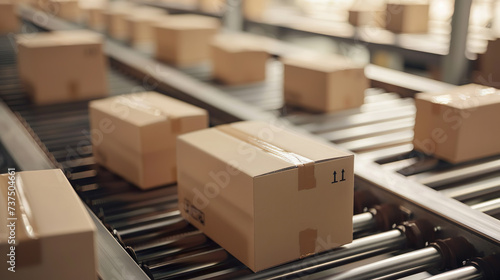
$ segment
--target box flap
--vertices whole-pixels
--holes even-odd
[[[220,27],[220,23],[218,19],[212,17],[206,16],[188,14],[186,15],[173,15],[165,18],[165,20],[155,25],[156,27],[172,29],[180,30],[199,29],[197,30],[212,29],[217,29]]]
[[[90,102],[89,106],[113,116],[131,123],[139,127],[141,127],[164,121],[168,119],[175,119],[180,118],[206,115],[206,111],[200,108],[156,92],[143,92],[139,93],[121,95],[93,101]]]
[[[103,40],[102,36],[96,33],[90,31],[84,30],[72,30],[70,31],[58,31],[43,33],[38,33],[32,36],[26,36],[22,35],[16,36],[16,40],[17,44],[30,48],[46,47],[65,46],[75,45],[96,44],[102,44]]]
[[[348,58],[336,55],[321,55],[313,53],[301,53],[300,55],[288,56],[282,57],[282,62],[287,65],[319,71],[326,72],[332,72],[347,69],[357,69],[364,68],[364,66],[349,59]]]
[[[482,85],[474,84],[469,84],[467,85],[457,87],[449,91],[441,93],[421,93],[417,94],[416,98],[422,100],[458,109],[469,109],[487,105],[500,103],[500,90]]]
[[[203,147],[204,151],[225,162],[237,164],[239,169],[249,175],[255,177],[291,168],[297,168],[297,164],[292,160],[286,160],[277,156],[254,145],[246,143],[246,142],[217,128],[211,128],[179,136],[180,139],[189,143],[194,146]],[[293,153],[298,157],[316,162],[345,157],[350,156],[350,154],[330,147],[308,137],[271,125],[268,123],[256,121],[247,121],[230,124],[229,126],[252,136],[264,142],[267,142],[288,152]]]

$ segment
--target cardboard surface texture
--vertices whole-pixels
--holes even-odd
[[[416,149],[428,154],[453,163],[458,163],[500,154],[500,126],[492,120],[500,119],[500,91],[496,89],[474,84],[469,84],[444,93],[419,93],[416,97],[417,111],[413,143]]]
[[[322,112],[329,112],[358,107],[364,103],[364,92],[369,86],[369,82],[364,73],[364,66],[355,63],[343,57],[331,56],[295,56],[293,57],[286,57],[282,60],[284,64],[284,94],[285,102],[290,105],[303,107],[310,110]]]
[[[217,32],[220,26],[219,20],[208,16],[188,15],[174,15],[154,26],[155,32],[155,37],[156,57],[160,60],[179,66],[191,66],[205,61],[210,58],[210,43],[212,39]]]
[[[71,31],[59,31],[28,36],[19,35],[17,39],[18,49],[18,67],[20,78],[36,104],[47,104],[73,101],[101,97],[107,95],[107,60],[103,53],[102,36],[83,30],[73,30]]]
[[[0,218],[5,221],[9,218],[18,218],[14,220],[8,220],[12,227],[4,226],[0,228],[0,250],[4,253],[1,258],[4,265],[0,273],[0,278],[17,280],[32,279],[42,279],[61,280],[72,279],[97,280],[97,266],[94,237],[96,229],[83,204],[60,169],[18,172],[13,176],[6,174],[0,175],[0,197],[4,202],[15,201],[14,211],[8,213],[7,209],[0,211]],[[15,250],[12,250],[10,240],[7,236],[12,236],[12,229],[15,229]],[[15,272],[8,271],[6,267],[11,267],[9,262],[14,254],[15,265]],[[15,185],[15,191],[11,186]],[[7,256],[8,252],[12,256]]]
[[[419,3],[420,2],[410,3],[412,2],[400,4],[396,3],[388,3],[386,7],[386,21],[385,25],[387,30],[397,33],[425,33],[428,31],[429,15],[429,4]]]
[[[240,122],[186,134],[179,137],[177,145],[179,206],[182,216],[255,272],[352,242],[353,172],[353,155],[333,148],[315,140],[267,123],[259,122]]]
[[[369,7],[367,8],[356,7],[349,10],[348,22],[354,26],[363,26],[384,27],[385,25],[385,11],[374,7],[372,8]]]
[[[226,84],[233,84],[231,85],[259,82],[265,80],[266,76],[266,68],[269,55],[264,46],[252,38],[239,35],[222,35],[217,37],[211,44],[212,50],[212,57],[213,77],[218,80]]]
[[[12,32],[19,32],[20,30],[20,21],[17,16],[16,13],[16,4],[8,1],[2,0],[0,0],[0,34],[4,34]]]
[[[144,92],[133,94],[123,95],[90,102],[90,125],[94,134],[100,136],[92,138],[93,153],[97,162],[143,189],[151,188],[176,182],[176,169],[175,140],[178,135],[208,127],[208,117],[206,111],[197,107],[155,92]]]

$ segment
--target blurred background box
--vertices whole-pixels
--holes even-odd
[[[132,44],[150,43],[154,42],[154,34],[153,25],[156,23],[160,23],[168,17],[168,13],[164,10],[160,9],[148,8],[141,8],[134,13],[126,17],[125,19],[127,26],[128,35],[127,36],[128,41]]]
[[[107,62],[103,52],[103,36],[84,30],[72,30],[70,31],[60,31],[30,35],[18,35],[17,39],[18,47],[18,67],[20,78],[31,96],[33,101],[38,104],[45,104],[65,102],[101,97],[107,95],[108,89],[106,76]]]
[[[155,31],[155,37],[156,57],[160,60],[179,66],[189,66],[201,63],[210,58],[210,42],[218,31],[220,26],[219,20],[211,17],[187,14],[189,15],[175,15],[169,16],[166,20],[154,25]]]
[[[364,73],[364,66],[361,65],[341,56],[325,55],[310,56],[304,55],[302,56],[286,57],[282,60],[284,64],[284,96],[286,104],[305,108],[310,110],[322,112],[329,112],[359,107],[364,103],[364,92],[369,86],[369,82]]]
[[[80,20],[80,16],[79,1],[77,0],[50,0],[49,4],[51,8],[52,13],[58,17],[74,22],[79,22]]]
[[[0,0],[0,34],[5,33],[16,32],[20,32],[20,21],[16,13],[16,5],[14,2],[5,0]]]
[[[402,1],[394,3],[389,2],[387,5],[385,14],[386,18],[386,24],[385,22],[386,29],[395,33],[424,33],[428,32],[429,22],[429,4],[425,3],[421,3],[421,1]]]
[[[118,1],[110,2],[107,8],[104,12],[105,26],[107,34],[116,39],[122,40],[126,40],[128,34],[127,25],[125,19],[127,16],[134,14],[136,6],[132,2]]]

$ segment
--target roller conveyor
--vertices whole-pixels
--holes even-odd
[[[479,256],[489,255],[500,251],[497,237],[482,229],[482,222],[498,225],[497,221],[447,200],[445,196],[435,198],[448,207],[448,211],[422,204],[418,200],[408,197],[408,190],[401,188],[401,193],[391,192],[391,187],[386,187],[374,176],[373,181],[368,180],[370,173],[359,172],[356,178],[356,190],[365,194],[356,196],[355,203],[358,209],[353,217],[355,241],[340,248],[254,274],[216,244],[180,218],[176,209],[175,184],[148,191],[141,191],[110,172],[95,164],[92,158],[88,138],[82,131],[88,130],[87,103],[83,102],[39,107],[31,105],[19,86],[12,86],[13,91],[0,91],[1,99],[18,114],[43,148],[52,165],[63,167],[70,181],[79,195],[134,260],[153,279],[236,279],[240,277],[257,279],[272,278],[288,279],[309,275],[313,279],[349,271],[406,254],[421,254],[415,248],[421,248],[436,238],[465,237],[478,251]],[[367,130],[385,121],[394,123],[398,117],[392,119],[391,115],[411,111],[407,118],[410,122],[414,113],[410,99],[400,99],[396,94],[389,94],[380,89],[372,89],[367,92],[367,104],[360,109],[326,116],[309,114],[296,108],[282,109],[275,96],[270,102],[249,98],[240,100],[258,108],[264,113],[282,116],[302,129],[319,128],[312,133],[334,133],[338,128],[353,133],[351,138],[332,140],[340,144],[366,139],[366,135],[356,135],[354,128],[365,126]],[[129,71],[115,60],[109,74],[113,94],[125,93],[138,85],[133,77],[125,75]],[[408,156],[412,150],[404,140],[401,144],[389,144],[374,148],[368,145],[359,156],[380,151],[393,150],[381,155],[385,158],[402,155],[401,160],[414,158],[419,155]],[[416,241],[405,227],[412,227],[402,221],[414,218],[424,219],[432,224],[434,236]],[[236,100],[244,95],[251,95],[253,88],[260,85],[247,86],[246,91],[215,85],[212,86]],[[481,223],[475,228],[469,220],[459,218],[450,211],[455,205],[459,211],[466,211],[465,217],[474,217]],[[424,267],[428,276],[439,273],[437,264]],[[211,122],[215,124],[225,120],[219,113]],[[15,68],[15,60],[7,59],[4,65]],[[440,263],[430,251],[425,249],[433,263]],[[9,84],[19,84],[14,73],[9,80]],[[411,131],[411,125],[403,127],[400,131]],[[372,172],[382,172],[384,164],[380,169],[374,168]],[[414,164],[421,161],[409,160],[405,163]],[[490,178],[494,181],[494,175],[484,172]],[[395,131],[382,131],[379,136]],[[384,177],[393,180],[393,173]],[[159,88],[163,93],[177,95]],[[387,113],[387,107],[396,109]],[[407,166],[401,164],[396,171]],[[245,92],[239,98],[237,92]],[[384,271],[386,276],[394,272]],[[405,267],[400,267],[401,271],[406,271]],[[280,92],[271,86],[272,91]],[[227,117],[226,122],[234,120]],[[409,186],[414,183],[407,180]],[[424,195],[432,193],[423,191]],[[276,65],[278,61],[270,61]],[[389,164],[395,161],[385,161]],[[180,70],[185,73],[189,70]],[[482,198],[475,196],[469,198]]]

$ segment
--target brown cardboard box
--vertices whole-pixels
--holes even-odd
[[[444,93],[421,93],[416,96],[417,111],[413,143],[416,149],[430,155],[455,163],[481,158],[493,155],[500,154],[500,127],[495,120],[500,119],[500,91],[496,89],[474,84],[469,84]]]
[[[13,32],[17,32],[20,31],[20,22],[16,14],[16,4],[4,0],[0,0],[0,34],[5,33]]]
[[[188,66],[202,62],[209,59],[210,55],[210,43],[213,37],[217,32],[220,26],[219,20],[208,16],[188,15],[172,15],[166,20],[154,25],[155,35],[156,57],[160,60],[179,66]]]
[[[112,37],[116,39],[122,40],[126,40],[128,35],[127,26],[125,18],[134,13],[136,6],[129,2],[121,2],[114,2],[110,3],[107,9],[103,14],[105,19],[105,27],[108,34]]]
[[[107,65],[102,46],[102,36],[85,30],[73,30],[69,31],[61,31],[25,36],[21,35],[17,37],[18,49],[18,68],[20,77],[36,104],[46,104],[64,102],[101,97],[107,95]]]
[[[79,7],[78,0],[50,0],[49,3],[50,3],[51,11],[54,15],[63,19],[75,22],[78,22],[80,19],[80,11]]]
[[[489,86],[500,87],[500,38],[493,41],[489,41],[485,53],[478,55],[477,68],[474,74],[474,81],[477,83]]]
[[[175,140],[178,135],[207,127],[208,123],[207,111],[155,92],[146,92],[107,98],[90,102],[90,119],[91,129],[100,137],[93,137],[93,153],[97,162],[143,189],[145,189],[176,182],[176,174]]]
[[[125,19],[127,26],[128,33],[127,37],[130,43],[135,44],[148,43],[152,43],[154,40],[154,34],[153,25],[166,19],[168,13],[164,10],[156,9],[155,10],[151,9],[152,10],[143,10],[128,16]]]
[[[218,80],[226,84],[241,84],[264,81],[266,77],[266,67],[269,55],[264,46],[259,44],[260,40],[254,40],[250,37],[236,35],[229,34],[217,36],[211,44],[212,48],[212,55],[213,77]]]
[[[0,213],[0,218],[11,227],[4,225],[0,228],[0,246],[2,266],[0,273],[0,279],[11,279],[16,280],[37,279],[65,280],[70,279],[97,280],[97,267],[94,236],[96,229],[86,209],[60,169],[19,172],[12,176],[8,174],[0,175],[0,198],[4,208]],[[15,265],[15,272],[7,271],[12,264]],[[6,237],[11,236],[14,228],[15,241]],[[7,201],[14,210],[7,211]],[[15,190],[9,188],[12,184],[16,186]],[[7,220],[10,218],[18,218],[15,220]],[[12,259],[16,263],[9,263]],[[15,246],[13,251],[11,246]]]
[[[363,26],[384,27],[385,25],[385,10],[380,10],[376,8],[366,8],[356,7],[358,8],[353,8],[349,10],[348,22],[354,26]]]
[[[97,30],[105,30],[105,20],[104,13],[106,9],[107,5],[107,1],[86,1],[79,3],[80,13],[83,20],[86,25],[91,28]]]
[[[303,136],[269,123],[257,122],[239,122],[182,135],[178,138],[177,147],[179,206],[182,216],[251,269],[258,271],[352,242],[353,172],[353,155],[333,148],[308,137]]]
[[[256,20],[261,19],[266,10],[269,4],[269,0],[243,0],[243,11],[244,15],[247,19]]]
[[[221,13],[225,11],[226,9],[226,5],[227,5],[225,0],[198,0],[199,9],[202,11],[209,13]]]
[[[332,56],[296,56],[292,57],[283,58],[284,68],[284,94],[285,102],[290,105],[303,107],[311,110],[323,112],[328,112],[358,107],[362,105],[364,101],[364,91],[369,87],[369,82],[364,73],[364,67],[342,57]]]
[[[388,3],[386,7],[386,23],[385,25],[387,30],[397,33],[425,33],[428,31],[429,13],[429,4],[418,3],[398,4],[392,3]]]

